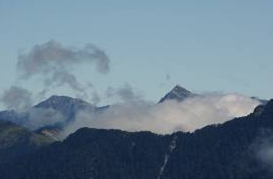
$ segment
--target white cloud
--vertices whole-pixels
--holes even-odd
[[[172,133],[176,131],[193,131],[195,130],[211,124],[216,124],[225,122],[234,118],[246,115],[252,112],[259,103],[258,101],[242,95],[236,94],[209,94],[187,99],[181,103],[174,101],[168,101],[160,104],[152,105],[151,103],[141,100],[121,103],[113,105],[103,113],[99,114],[94,114],[87,111],[80,111],[77,115],[75,122],[72,123],[64,130],[63,135],[65,136],[73,132],[82,127],[110,129],[119,129],[129,131],[150,131],[161,134],[165,134]]]

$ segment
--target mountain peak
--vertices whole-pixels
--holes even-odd
[[[74,119],[75,115],[76,115],[77,111],[82,110],[87,110],[91,111],[95,110],[95,106],[83,100],[66,96],[60,96],[54,95],[52,96],[38,104],[34,106],[34,108],[47,109],[52,109],[59,112],[65,117],[66,121],[70,121],[70,120]]]
[[[195,94],[181,86],[177,84],[174,88],[159,101],[159,103],[161,103],[167,100],[176,100],[180,102],[186,99],[186,98],[195,96]]]
[[[178,84],[171,90],[174,91],[184,91],[191,92],[189,91],[185,88],[181,86]]]
[[[47,108],[51,107],[53,108],[60,107],[60,105],[70,105],[68,106],[74,105],[87,106],[92,105],[87,102],[77,98],[67,97],[69,96],[63,96],[53,95],[44,101],[40,103],[35,106],[37,108]]]

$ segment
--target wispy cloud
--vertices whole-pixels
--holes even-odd
[[[17,86],[11,86],[9,89],[5,90],[1,96],[0,95],[1,103],[8,109],[13,109],[17,111],[24,111],[30,108],[33,102],[32,95],[32,93],[25,89],[21,87]]]
[[[100,100],[100,97],[89,81],[87,84],[79,81],[75,71],[80,65],[94,65],[99,73],[104,74],[108,73],[110,70],[110,59],[104,51],[92,44],[85,44],[82,48],[65,46],[60,43],[53,40],[40,44],[35,45],[30,51],[22,53],[18,55],[17,68],[19,82],[24,82],[30,80],[31,78],[35,78],[42,82],[42,92],[38,94],[34,94],[21,86],[17,85],[6,90],[1,96],[1,102],[9,109],[21,110],[32,105],[33,99],[35,99],[46,95],[48,91],[60,87],[67,86],[74,92],[77,97],[84,97],[85,99],[94,100],[93,102],[97,104]]]

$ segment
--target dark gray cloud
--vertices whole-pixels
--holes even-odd
[[[73,90],[76,96],[86,99],[94,100],[95,104],[99,102],[100,98],[95,89],[95,88],[88,83],[86,84],[79,82],[74,70],[78,68],[81,65],[94,65],[99,73],[105,74],[109,72],[110,68],[110,61],[105,52],[94,45],[90,44],[85,44],[82,48],[70,47],[65,46],[53,40],[51,40],[45,43],[35,45],[29,52],[18,54],[17,69],[19,82],[26,81],[32,78],[39,79],[43,85],[42,91],[38,94],[34,95],[29,91],[19,86],[13,86],[5,91],[1,96],[1,104],[2,102],[7,109],[24,110],[30,107],[33,102],[33,98],[38,99],[44,98],[49,90],[61,87],[66,86]]]
[[[73,90],[78,93],[85,92],[88,85],[84,85],[79,82],[76,75],[75,76],[74,71],[78,66],[84,64],[89,65],[95,65],[98,72],[105,74],[109,72],[110,68],[110,61],[108,57],[104,51],[93,45],[87,44],[82,48],[71,47],[67,47],[53,40],[40,45],[36,45],[27,53],[23,53],[18,56],[17,68],[19,73],[19,80],[27,80],[33,77],[39,76],[42,80],[46,88],[64,86],[62,85],[67,85]]]
[[[18,86],[11,86],[9,89],[5,90],[1,96],[1,101],[4,106],[9,109],[13,109],[18,111],[22,111],[26,110],[30,107],[31,107],[33,101],[32,97],[32,93],[27,90],[22,88]]]
[[[101,50],[95,46],[90,44],[86,44],[83,48],[66,47],[55,41],[53,40],[40,45],[35,45],[29,53],[24,53],[19,55],[18,58],[17,68],[22,75],[21,78],[28,78],[34,75],[40,74],[45,75],[53,74],[57,72],[63,71],[67,71],[72,70],[74,66],[84,63],[95,63],[98,71],[102,73],[106,73],[109,71],[110,67],[109,68],[110,61],[108,57],[103,50]]]
[[[83,92],[85,91],[85,87],[83,87],[83,85],[79,83],[75,75],[66,71],[57,71],[53,73],[51,77],[45,79],[44,84],[45,82],[45,86],[50,86],[55,85],[53,86],[58,87],[63,86],[67,84],[71,89],[77,92]]]
[[[99,97],[94,90],[94,88],[90,88],[90,84],[85,84],[79,81],[76,74],[75,75],[75,70],[81,65],[94,65],[99,73],[104,74],[108,73],[110,69],[110,60],[104,51],[95,46],[96,45],[88,44],[84,45],[82,48],[72,47],[65,46],[53,40],[51,40],[45,43],[36,45],[28,52],[19,54],[18,57],[17,67],[19,80],[28,80],[34,77],[35,79],[36,77],[44,84],[43,94],[45,95],[48,90],[64,86],[68,87],[74,91],[76,96],[85,96],[85,100],[87,98],[94,99],[96,103],[100,100]]]

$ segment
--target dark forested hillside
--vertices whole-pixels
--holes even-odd
[[[17,125],[10,122],[4,121],[0,121],[0,165],[18,158],[19,157],[33,152],[37,150],[41,147],[49,144],[53,142],[51,139],[45,136],[34,133],[23,127]]]
[[[256,145],[261,138],[269,137],[270,132],[273,128],[273,102],[272,100],[265,106],[259,106],[253,113],[248,116],[232,120],[221,125],[208,126],[193,133],[184,133],[180,132],[170,135],[163,136],[145,132],[132,133],[116,130],[105,130],[82,128],[62,142],[55,143],[26,156],[22,159],[13,161],[0,168],[1,178],[8,179],[91,179],[182,179],[272,179],[271,170],[257,156]]]

